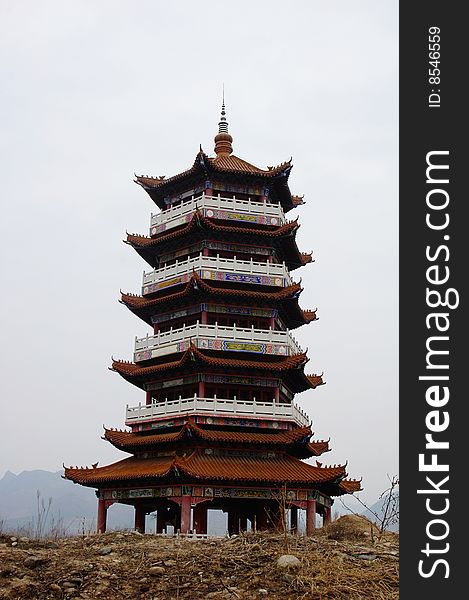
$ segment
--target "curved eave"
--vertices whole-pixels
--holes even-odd
[[[218,357],[207,354],[192,346],[184,352],[180,358],[166,362],[144,366],[140,366],[134,363],[125,361],[113,360],[112,369],[123,375],[130,377],[136,377],[185,366],[188,361],[196,361],[209,366],[228,368],[234,368],[256,370],[268,370],[274,372],[279,372],[302,368],[307,363],[308,359],[305,353],[301,353],[277,360],[273,361],[245,360],[232,358]],[[307,377],[315,378],[320,377],[315,375]],[[314,385],[320,385],[317,381]]]
[[[305,353],[294,355],[274,361],[267,361],[245,360],[233,358],[218,357],[204,353],[192,346],[179,358],[160,363],[141,366],[131,362],[114,360],[110,369],[118,373],[129,382],[143,389],[145,383],[166,377],[170,372],[178,372],[183,368],[195,370],[205,367],[219,369],[220,371],[231,370],[238,373],[246,370],[271,375],[278,374],[287,384],[294,393],[305,391],[323,385],[322,375],[305,375],[303,369],[308,359]]]
[[[217,296],[227,298],[248,299],[255,302],[276,303],[295,298],[301,291],[301,284],[295,283],[280,290],[274,290],[266,292],[246,289],[215,287],[204,281],[198,274],[194,272],[189,280],[182,289],[172,293],[165,291],[160,295],[149,298],[134,294],[122,293],[121,298],[122,302],[132,309],[156,307],[166,303],[171,303],[184,297],[193,290],[204,292],[211,296]]]
[[[102,467],[64,467],[64,478],[79,484],[92,487],[98,487],[107,483],[122,481],[132,481],[137,477],[146,479],[161,478],[168,475],[173,469],[177,459],[174,455],[145,460],[134,457],[129,457],[115,463]]]
[[[128,482],[133,484],[145,480],[160,480],[170,475],[179,480],[192,479],[201,481],[254,482],[281,484],[301,484],[316,487],[329,486],[338,495],[345,492],[339,487],[346,475],[345,466],[337,465],[326,467],[310,465],[285,453],[274,453],[273,457],[264,454],[237,456],[209,454],[197,449],[188,456],[178,456],[174,455],[145,459],[132,456],[104,467],[65,467],[64,478],[79,484],[91,487],[100,487],[114,483]]]
[[[362,491],[361,482],[361,478],[360,480],[354,479],[343,479],[340,483],[340,487],[344,494],[352,494],[356,492]]]
[[[213,231],[235,236],[244,235],[251,238],[254,237],[270,239],[275,238],[279,238],[294,235],[300,226],[297,220],[290,221],[277,227],[261,225],[256,227],[236,226],[218,223],[213,219],[203,216],[196,208],[190,221],[185,225],[179,227],[168,233],[164,232],[155,236],[151,237],[138,234],[127,234],[126,242],[138,251],[140,250],[157,247],[169,241],[189,235],[197,228],[205,229],[209,231]],[[300,265],[305,264],[300,257],[298,261]]]
[[[329,440],[313,440],[308,443],[308,449],[312,456],[320,456],[325,453],[331,450],[329,446]]]
[[[219,298],[226,302],[240,301],[249,305],[260,305],[277,308],[286,327],[291,330],[317,320],[316,310],[302,310],[298,305],[298,298],[302,290],[300,284],[296,283],[281,289],[268,292],[245,289],[217,287],[211,285],[194,272],[188,282],[176,292],[169,293],[166,289],[159,295],[154,295],[150,298],[128,293],[121,293],[120,302],[145,322],[151,325],[151,317],[158,310],[163,312],[177,305],[181,306],[192,300],[207,298]]]
[[[188,187],[194,180],[200,179],[201,183],[212,175],[236,177],[255,182],[269,181],[282,205],[285,211],[290,210],[296,206],[295,201],[288,187],[288,178],[292,167],[291,160],[267,170],[260,169],[233,155],[227,157],[219,156],[215,158],[209,158],[203,151],[199,151],[192,166],[188,169],[174,176],[167,178],[136,175],[134,181],[144,189],[162,210],[165,206],[164,200],[165,196],[184,191],[184,187]]]
[[[303,442],[305,439],[309,440],[312,434],[310,426],[300,427],[284,432],[280,431],[275,433],[269,432],[253,432],[214,430],[203,429],[189,419],[176,431],[165,433],[156,433],[147,434],[140,432],[136,433],[112,429],[106,429],[103,437],[118,449],[126,451],[140,451],[164,444],[178,442],[183,438],[213,443],[224,443],[245,445],[286,446]],[[308,447],[308,442],[304,445]]]
[[[191,244],[199,243],[208,238],[219,241],[236,240],[244,244],[270,245],[274,247],[281,262],[285,262],[289,270],[293,271],[314,261],[311,254],[306,255],[310,258],[305,259],[305,254],[299,251],[296,241],[296,232],[300,226],[296,219],[278,227],[259,225],[255,227],[243,225],[238,226],[204,217],[196,209],[190,222],[169,232],[163,232],[152,237],[134,233],[128,233],[124,242],[129,245],[151,266],[155,268],[159,260],[159,255],[171,249],[187,247],[189,239]]]
[[[145,389],[145,384],[149,382],[164,380],[167,375],[180,372],[180,365],[174,362],[165,364],[167,368],[159,370],[152,370],[149,366],[147,371],[141,370],[137,374],[133,373],[130,374],[114,363],[111,370],[118,372],[125,380],[141,389]],[[312,385],[307,375],[300,371],[296,370],[289,371],[281,371],[278,376],[286,383],[293,393],[300,393],[312,389],[316,389],[319,385]],[[264,365],[256,367],[257,372],[266,376],[272,375],[272,370]],[[220,368],[219,373],[232,372],[239,374],[240,368],[228,366],[224,370]],[[120,364],[127,366],[132,363],[119,362]]]

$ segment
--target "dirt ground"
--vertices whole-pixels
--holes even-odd
[[[248,533],[228,538],[211,538],[204,540],[160,537],[129,532],[117,532],[58,540],[33,541],[8,535],[0,535],[0,598],[16,600],[29,599],[146,599],[150,600],[249,599],[338,599],[389,600],[398,598],[398,534],[387,533],[379,541],[370,524],[359,517],[345,516],[309,538],[269,533]],[[299,559],[294,566],[281,567],[277,563],[278,558],[286,553]]]

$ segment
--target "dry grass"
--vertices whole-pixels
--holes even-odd
[[[143,536],[132,533],[114,533],[61,540],[52,544],[45,542],[20,542],[12,548],[10,538],[0,539],[0,598],[19,600],[29,598],[134,599],[164,600],[235,599],[248,600],[265,597],[273,600],[310,599],[391,600],[398,597],[398,534],[387,534],[378,542],[373,543],[362,527],[349,521],[354,517],[343,517],[338,521],[310,538],[277,535],[267,533],[247,534],[227,539],[211,539],[204,541]],[[277,557],[285,553],[294,554],[301,562],[300,569],[288,572],[279,569],[276,564]],[[28,568],[24,562],[27,557],[37,557],[46,561],[34,568]],[[105,546],[113,551],[106,555],[98,554]],[[340,526],[340,539],[335,539]]]

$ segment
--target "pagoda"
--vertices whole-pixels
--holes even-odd
[[[146,393],[144,402],[126,409],[126,430],[105,428],[103,438],[130,456],[107,466],[65,468],[64,478],[97,490],[98,502],[97,532],[105,532],[107,509],[116,502],[135,506],[135,529],[145,532],[145,515],[156,512],[156,533],[164,533],[169,525],[183,533],[207,533],[207,510],[221,509],[227,514],[229,534],[248,529],[263,530],[287,524],[293,530],[298,529],[298,510],[306,511],[306,534],[313,534],[318,513],[326,525],[330,520],[333,497],[360,490],[360,481],[347,479],[346,466],[304,462],[329,451],[329,441],[312,440],[311,419],[294,403],[294,395],[323,385],[322,375],[304,373],[308,358],[290,331],[316,320],[316,311],[301,309],[298,302],[302,289],[290,273],[312,261],[311,254],[300,252],[296,244],[297,220],[287,220],[286,213],[303,203],[303,197],[292,195],[288,183],[292,160],[263,170],[234,155],[223,103],[213,158],[200,149],[191,168],[170,178],[139,176],[135,179],[161,211],[151,215],[149,236],[128,233],[126,241],[148,264],[140,295],[123,293],[120,302],[152,328],[152,334],[136,340],[133,361],[113,360],[111,369]]]

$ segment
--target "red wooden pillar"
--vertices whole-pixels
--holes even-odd
[[[269,322],[269,328],[272,328],[270,329],[275,330],[275,317],[271,316]]]
[[[205,256],[209,256],[209,248],[204,247],[202,251],[202,255]]]
[[[206,503],[200,503],[195,506],[193,510],[193,528],[197,533],[206,534],[207,532],[207,512],[208,508]]]
[[[135,517],[134,526],[135,530],[141,533],[145,533],[145,515],[146,515],[144,506],[140,504],[135,504]]]
[[[107,514],[107,510],[106,501],[100,497],[98,500],[98,508],[97,529],[97,533],[106,533]]]
[[[198,397],[201,398],[205,398],[205,382],[203,381],[199,381],[198,386]]]
[[[159,327],[158,323],[153,323],[153,329],[155,336],[158,332]]]
[[[278,386],[274,388],[274,399],[277,404],[280,400],[280,389]]]
[[[290,527],[292,531],[296,532],[298,529],[298,508],[295,506],[291,506],[290,513]]]
[[[326,526],[330,524],[331,522],[331,507],[324,507],[323,524],[323,526]]]
[[[191,496],[183,496],[181,500],[181,525],[180,529],[183,534],[189,533],[190,528],[191,512]]]
[[[316,500],[307,500],[306,513],[306,536],[310,536],[314,533],[316,526],[316,521],[315,523],[316,515]]]
[[[146,394],[146,405],[148,405],[152,403],[152,395],[151,391],[147,391]]]
[[[200,323],[203,324],[207,324],[208,320],[208,314],[206,310],[202,310],[201,313]]]

